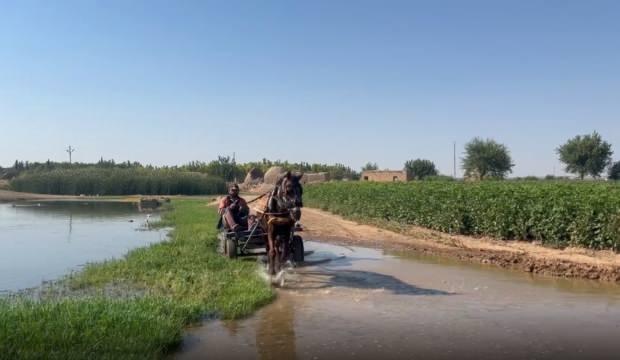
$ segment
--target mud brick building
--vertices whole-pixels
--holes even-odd
[[[409,180],[407,172],[403,170],[370,170],[368,171],[363,171],[361,177],[362,181],[390,182],[395,182],[399,181],[404,182]]]

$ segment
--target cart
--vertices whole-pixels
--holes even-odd
[[[261,225],[261,221],[255,217],[254,221],[250,221],[250,225],[247,230],[235,232],[229,230],[222,226],[218,235],[219,244],[218,249],[219,253],[231,259],[234,259],[241,256],[255,256],[267,254],[267,243],[268,241],[267,234]],[[296,233],[303,231],[301,225],[295,224],[291,230],[288,243],[282,244],[289,247],[289,251],[290,259],[295,263],[300,263],[304,261],[304,249],[303,238]]]

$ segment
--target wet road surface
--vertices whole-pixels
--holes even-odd
[[[287,272],[285,286],[278,291],[278,299],[249,318],[238,321],[209,321],[188,330],[183,345],[174,358],[184,359],[479,359],[620,359],[620,286],[589,281],[549,278],[425,257],[386,255],[379,250],[356,247],[345,247],[316,242],[306,242],[306,250],[312,251],[305,265]]]

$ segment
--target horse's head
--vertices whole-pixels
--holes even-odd
[[[280,196],[288,206],[287,206],[293,217],[297,222],[301,216],[301,207],[303,207],[303,189],[301,183],[301,179],[304,174],[295,175],[288,171],[280,180],[280,190],[279,192]]]

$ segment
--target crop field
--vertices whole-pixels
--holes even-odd
[[[407,183],[343,182],[307,186],[304,193],[306,205],[324,209],[353,219],[376,221],[386,221],[424,227],[448,233],[492,237],[505,240],[519,240],[540,241],[545,245],[557,247],[576,246],[597,249],[620,250],[620,185],[615,183],[587,182],[493,181],[472,183],[419,181]]]

